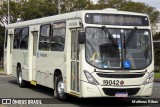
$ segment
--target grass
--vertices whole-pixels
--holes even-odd
[[[154,74],[154,77],[155,79],[160,78],[160,72],[158,72]]]
[[[0,72],[5,70],[4,69],[4,68],[0,67]]]

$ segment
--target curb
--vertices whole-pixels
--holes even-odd
[[[154,79],[154,82],[159,82],[160,84],[160,78],[156,79]]]

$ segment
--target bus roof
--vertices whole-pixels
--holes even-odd
[[[26,21],[19,22],[10,24],[6,26],[7,29],[12,28],[21,27],[21,26],[36,25],[42,23],[52,22],[62,20],[64,20],[76,18],[81,18],[83,19],[85,14],[88,13],[102,13],[117,14],[122,14],[133,15],[148,16],[145,14],[132,12],[124,11],[119,11],[114,9],[114,10],[109,9],[105,9],[103,10],[84,10],[78,11],[67,13],[62,14],[58,15],[51,16],[47,17],[40,18]]]

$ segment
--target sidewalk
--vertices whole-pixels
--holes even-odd
[[[0,71],[0,75],[6,75],[6,72],[2,71]]]

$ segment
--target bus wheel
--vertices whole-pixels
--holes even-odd
[[[64,91],[64,83],[61,75],[60,75],[56,77],[56,82],[55,80],[56,86],[56,90],[55,88],[56,94],[56,98],[60,100],[61,101],[66,101],[67,100],[67,96],[65,92]]]
[[[17,69],[18,76],[17,79],[18,79],[18,83],[19,87],[23,88],[25,85],[25,81],[23,80],[21,68],[19,66]]]

